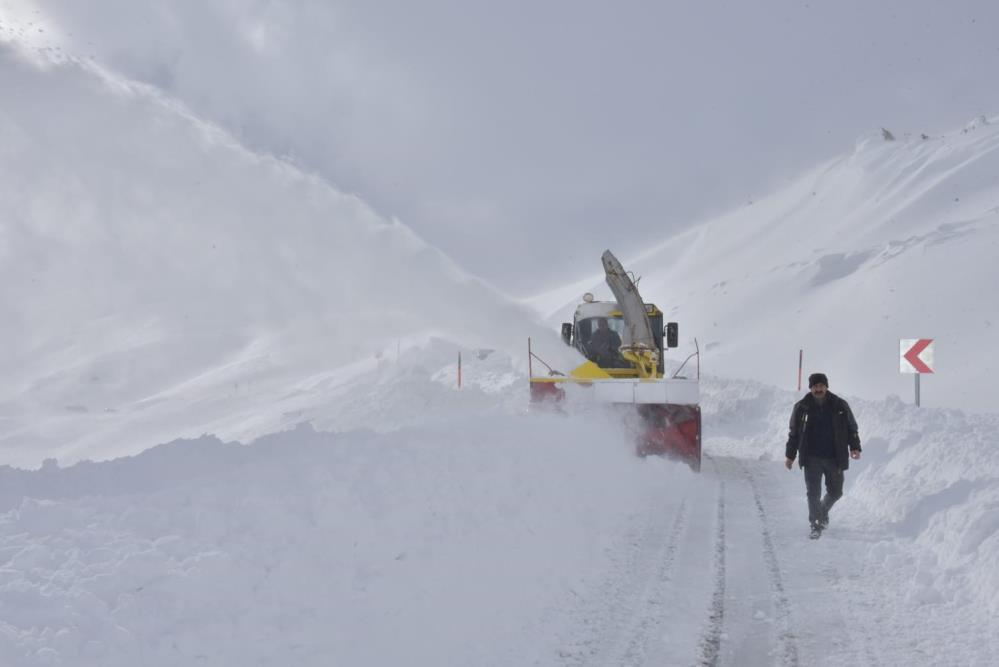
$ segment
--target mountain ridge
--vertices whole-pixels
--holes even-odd
[[[964,296],[999,284],[994,261],[999,252],[999,131],[993,122],[979,118],[960,130],[935,138],[888,141],[870,136],[862,137],[852,152],[818,165],[778,192],[668,238],[623,263],[639,277],[643,297],[662,306],[668,317],[680,321],[684,339],[698,337],[707,353],[703,362],[718,373],[789,387],[796,381],[798,349],[804,349],[806,369],[823,370],[854,392],[871,398],[911,394],[911,378],[898,376],[898,339],[934,338],[939,352],[937,373],[925,382],[923,400],[932,405],[987,411],[994,409],[978,384],[999,368],[999,353],[991,351],[990,330],[999,320],[996,300],[981,300],[972,309]],[[608,296],[601,273],[525,300],[553,323],[570,319],[575,300],[586,290]]]

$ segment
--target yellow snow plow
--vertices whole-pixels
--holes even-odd
[[[670,377],[665,374],[665,351],[678,346],[678,328],[676,323],[663,324],[663,313],[655,304],[643,302],[634,280],[608,249],[602,257],[607,283],[615,297],[615,301],[598,301],[588,292],[576,309],[572,323],[563,323],[561,332],[563,341],[581,352],[588,360],[567,374],[556,372],[535,355],[528,341],[531,400],[535,403],[572,401],[634,406],[642,424],[636,448],[640,455],[657,454],[682,459],[699,471],[701,460],[701,414],[699,404],[699,349],[690,355]],[[680,374],[692,358],[697,358],[695,377],[687,377]],[[535,359],[550,369],[547,376],[534,376]]]

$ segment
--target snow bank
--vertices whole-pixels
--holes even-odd
[[[999,611],[999,578],[994,567],[999,557],[999,465],[994,453],[999,442],[999,415],[968,415],[958,411],[918,409],[897,399],[863,407],[861,416],[871,424],[867,432],[872,456],[857,480],[856,500],[863,505],[864,514],[858,518],[858,526],[880,526],[891,534],[913,539],[931,555],[918,564],[919,570],[908,594],[917,598],[962,603],[971,600],[984,604],[994,619]]]
[[[388,434],[322,434],[305,427],[242,446],[208,438],[170,443],[128,459],[33,471],[4,471],[4,504],[13,507],[0,517],[0,662],[9,665],[73,664],[78,665],[274,664],[529,664],[537,651],[551,650],[553,625],[542,623],[548,613],[574,596],[608,557],[613,540],[648,503],[651,494],[682,493],[695,476],[684,467],[636,459],[616,424],[594,415],[579,419],[545,414],[470,418]],[[8,490],[14,480],[33,497],[15,500]]]

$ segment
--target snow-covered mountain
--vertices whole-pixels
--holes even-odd
[[[921,404],[992,412],[996,407],[987,389],[999,371],[999,349],[994,344],[999,323],[999,268],[999,124],[981,117],[962,129],[935,136],[906,136],[887,142],[880,131],[859,140],[854,150],[795,179],[782,190],[661,243],[639,257],[621,258],[640,280],[642,296],[661,305],[671,319],[679,321],[683,338],[699,338],[704,368],[715,374],[753,379],[788,388],[796,387],[799,350],[804,349],[804,370],[827,372],[833,390],[877,399],[893,394],[912,402],[914,378],[899,373],[899,339],[933,338],[936,356],[935,373],[921,379]],[[555,323],[567,319],[584,290],[609,298],[598,260],[593,262],[591,276],[530,300]]]
[[[196,437],[204,433],[246,440],[309,420],[329,428],[357,422],[356,413],[339,409],[384,360],[433,339],[450,341],[449,361],[461,347],[494,349],[523,365],[528,335],[555,343],[556,333],[535,325],[529,312],[464,271],[397,221],[382,220],[359,200],[282,161],[248,152],[215,127],[202,123],[152,90],[83,64],[31,64],[25,52],[0,46],[0,89],[18,92],[0,108],[0,217],[0,370],[5,378],[0,390],[0,448],[7,463],[37,465],[47,456],[69,461],[133,453],[179,436]],[[394,426],[390,413],[363,425],[374,428]],[[571,354],[560,345],[551,345],[552,354]]]
[[[891,387],[898,337],[937,336],[939,375],[924,382],[924,403],[940,405],[945,374],[972,363],[946,340],[987,341],[971,323],[996,309],[989,290],[996,229],[989,202],[995,126],[982,124],[942,137],[866,143],[772,196],[627,261],[649,299],[661,302],[703,346],[706,465],[701,475],[662,459],[639,459],[615,415],[528,412],[523,362],[529,334],[557,366],[573,363],[551,326],[474,278],[397,222],[382,220],[359,200],[281,160],[253,153],[157,91],[86,64],[0,45],[0,107],[0,465],[0,665],[21,665],[639,664],[990,664],[999,634],[997,418],[882,398]],[[865,456],[848,471],[846,493],[821,541],[805,541],[804,484],[781,465],[798,348],[850,399],[860,423]],[[542,296],[533,302],[553,314],[601,280],[593,277]],[[984,396],[992,357],[984,356],[958,388]],[[950,314],[924,332],[926,302]],[[464,387],[456,388],[457,351],[463,351]],[[891,320],[873,316],[889,300]]]

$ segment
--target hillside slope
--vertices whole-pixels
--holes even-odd
[[[353,383],[373,376],[380,360],[437,342],[430,356],[454,360],[460,347],[498,349],[513,365],[526,364],[526,337],[553,342],[551,355],[568,354],[553,332],[534,325],[535,315],[468,274],[397,221],[385,220],[359,200],[280,160],[246,151],[226,134],[151,91],[80,63],[33,59],[13,47],[0,45],[0,89],[20,91],[0,111],[0,314],[0,462],[36,466],[48,455],[68,461],[130,454],[171,439],[212,433],[224,438],[249,439],[308,420],[333,428],[342,417],[357,425],[357,415],[339,410]],[[390,414],[361,425],[378,428]]]
[[[796,386],[798,349],[804,349],[805,369],[826,371],[833,389],[875,398],[893,394],[913,400],[913,377],[899,375],[898,358],[899,338],[934,338],[937,374],[922,379],[922,404],[990,411],[996,408],[985,390],[999,369],[999,349],[993,343],[999,323],[999,267],[999,127],[980,117],[963,130],[936,137],[884,141],[879,135],[861,139],[853,152],[813,169],[779,192],[671,238],[641,256],[622,258],[627,268],[641,278],[640,288],[645,299],[660,303],[669,318],[680,322],[683,339],[699,338],[705,368],[724,376],[751,378],[790,389]],[[554,323],[571,318],[572,304],[587,290],[609,297],[596,257],[592,276],[529,300]]]

